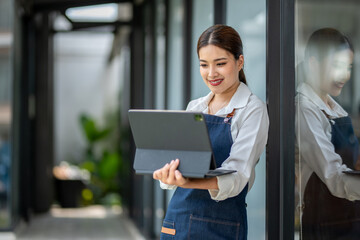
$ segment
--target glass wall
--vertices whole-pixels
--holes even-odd
[[[295,122],[296,132],[296,217],[296,226],[295,239],[359,239],[360,233],[360,174],[355,170],[360,170],[359,146],[358,141],[360,134],[360,61],[360,44],[359,20],[360,2],[356,1],[319,1],[297,0],[295,8],[296,16],[295,32],[296,94],[296,118]]]
[[[155,62],[156,60],[155,67],[156,65],[155,74],[155,107],[158,109],[165,109],[165,74],[166,52],[166,6],[164,0],[157,0],[155,5],[157,14],[156,13],[155,20]]]
[[[165,90],[166,58],[166,5],[164,0],[156,0],[155,6],[156,10],[155,25],[154,29],[155,33],[155,97],[155,109],[165,109]],[[158,181],[153,181],[154,187],[154,207],[153,231],[157,237],[160,235],[160,231],[165,213],[166,201],[165,202],[166,191],[160,188]]]
[[[197,53],[197,43],[198,39],[203,31],[209,27],[214,24],[214,0],[198,0],[193,2],[192,34],[191,54],[192,58],[191,87],[191,99],[195,99],[204,96],[210,92],[208,88],[203,81],[199,69],[199,61]]]
[[[168,31],[168,59],[167,86],[167,101],[169,109],[177,110],[184,109],[183,102],[183,90],[184,86],[183,81],[183,56],[184,42],[183,37],[184,4],[182,0],[174,0],[168,2],[169,12],[169,17],[168,21],[169,26]]]
[[[13,82],[12,65],[13,29],[13,1],[8,0],[0,1],[0,228],[9,228],[11,223],[11,174],[12,162],[11,153],[12,111],[12,86]]]
[[[227,24],[235,28],[239,33],[243,42],[245,64],[244,62],[244,69],[248,85],[253,93],[265,102],[266,100],[266,0],[255,0],[247,2],[245,8],[244,1],[230,0],[227,3]],[[254,184],[247,196],[248,223],[249,227],[248,239],[265,239],[266,202],[266,161],[264,152],[261,157],[259,162],[255,169],[256,175]]]

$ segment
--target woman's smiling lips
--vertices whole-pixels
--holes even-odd
[[[216,79],[212,80],[208,80],[211,85],[213,86],[217,86],[221,84],[223,80],[224,79]]]
[[[341,82],[335,82],[335,86],[339,88],[344,88],[342,87],[346,84],[345,83]]]

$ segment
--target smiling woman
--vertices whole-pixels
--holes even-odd
[[[346,111],[332,98],[340,95],[344,86],[350,78],[351,69],[354,51],[349,39],[337,30],[330,28],[316,30],[311,36],[306,46],[304,63],[306,72],[304,81],[298,86],[296,102],[297,109],[296,126],[296,137],[298,176],[301,199],[300,203],[303,209],[302,218],[302,239],[306,240],[327,239],[358,239],[360,232],[360,192],[359,186],[360,180],[357,176],[347,175],[343,172],[356,168],[356,164],[359,160],[359,144],[354,132],[351,120]]]
[[[353,59],[354,58],[353,47],[346,37],[342,35],[334,29],[322,29],[313,33],[313,34],[309,40],[308,45],[305,51],[305,58],[307,75],[306,82],[313,87],[320,97],[327,104],[328,94],[335,97],[339,96],[342,89],[345,84],[350,78]]]
[[[223,25],[214,25],[208,29],[200,36],[197,47],[200,64],[200,73],[205,83],[211,92],[206,96],[192,101],[188,104],[187,111],[194,111],[206,113],[206,122],[217,166],[222,169],[235,170],[235,173],[204,179],[185,178],[177,168],[181,162],[181,159],[171,160],[162,168],[154,172],[153,178],[161,181],[161,187],[167,189],[176,189],[165,216],[160,239],[247,239],[247,218],[245,198],[254,181],[255,174],[254,169],[266,144],[269,124],[267,112],[265,104],[251,92],[247,86],[243,70],[244,58],[242,52],[242,43],[239,35],[233,28]]]

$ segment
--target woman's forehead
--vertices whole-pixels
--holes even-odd
[[[213,59],[228,58],[233,55],[232,54],[226,50],[217,46],[210,44],[199,49],[199,59],[201,60],[205,60],[206,58]]]

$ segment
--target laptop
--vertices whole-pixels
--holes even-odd
[[[197,178],[208,178],[236,172],[235,170],[230,170],[216,169],[216,164],[213,153],[204,114],[200,112],[174,111],[162,110],[138,110],[130,109],[128,115],[131,129],[136,147],[135,157],[133,167],[137,174],[153,174],[154,171],[161,168],[167,163],[178,158],[180,162],[178,169],[184,177]]]
[[[350,175],[360,175],[360,170],[345,170],[342,172]]]

